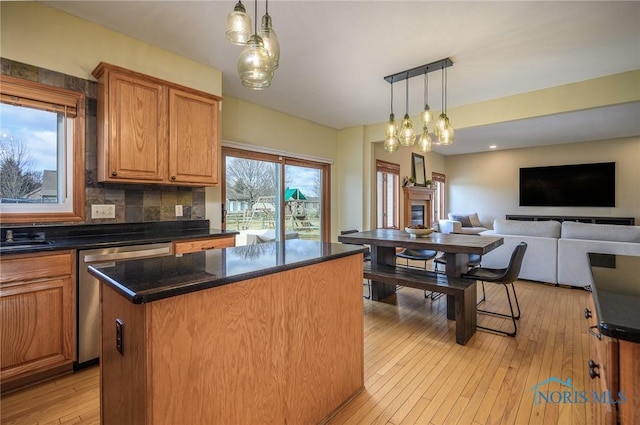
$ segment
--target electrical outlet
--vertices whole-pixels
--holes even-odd
[[[115,205],[111,204],[92,204],[91,207],[91,219],[106,219],[115,218]]]
[[[183,215],[183,206],[181,205],[175,205],[175,213],[176,217],[182,217]]]

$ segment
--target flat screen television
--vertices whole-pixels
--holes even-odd
[[[524,168],[520,168],[519,192],[520,196],[520,206],[551,206],[574,207],[615,207],[615,162],[598,163]]]

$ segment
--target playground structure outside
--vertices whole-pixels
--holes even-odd
[[[252,207],[238,212],[228,212],[226,215],[226,230],[233,230],[241,232],[254,230],[275,229],[276,217],[275,196],[260,196]],[[304,205],[306,200],[300,199],[290,199],[284,203],[285,213],[285,231],[293,231],[297,232],[300,239],[312,240],[320,240],[320,219],[318,211],[314,208],[309,208]]]

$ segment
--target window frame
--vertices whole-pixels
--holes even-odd
[[[378,194],[382,192],[381,199],[376,200],[376,228],[382,222],[382,229],[399,229],[400,221],[400,165],[398,164],[376,159],[376,185],[378,185],[378,174],[382,173],[383,182],[387,181],[391,175],[394,181],[392,197],[393,206],[393,226],[389,227],[384,217],[378,217],[378,210],[381,209],[384,213],[388,212],[389,208],[388,200],[389,196],[387,189],[388,189],[388,185],[384,184],[380,187],[376,187],[376,193],[379,198]]]
[[[279,186],[283,192],[279,195],[284,195],[285,185],[285,175],[284,170],[286,165],[298,166],[319,169],[322,173],[322,201],[321,210],[323,224],[320,236],[321,241],[326,242],[330,242],[331,222],[331,192],[330,188],[331,180],[331,168],[330,164],[321,162],[277,154],[253,151],[231,146],[222,146],[221,165],[221,172],[222,176],[220,184],[221,190],[221,201],[222,215],[221,226],[223,230],[226,230],[226,211],[225,207],[226,201],[226,156],[271,162],[279,165],[280,169],[280,179]],[[285,240],[285,227],[280,225],[280,236],[279,240]],[[285,216],[284,212],[284,208],[280,208],[279,222],[284,223]]]
[[[72,131],[72,135],[65,140],[65,150],[72,149],[71,161],[66,162],[65,177],[65,185],[70,189],[72,198],[69,211],[56,211],[52,210],[39,212],[0,212],[0,223],[5,224],[33,223],[46,222],[71,222],[84,221],[85,217],[85,94],[80,92],[4,75],[0,75],[0,92],[3,103],[18,104],[34,108],[56,112],[67,111],[67,117],[73,119],[73,125],[68,127],[68,131]],[[71,175],[71,183],[66,180]],[[61,205],[58,203],[50,205]]]

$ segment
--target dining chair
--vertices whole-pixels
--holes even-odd
[[[364,262],[371,261],[371,252],[369,247],[365,247],[365,251],[363,255],[363,258]],[[371,295],[371,286],[370,281],[371,280],[367,279],[367,283],[362,283],[368,287],[369,295],[364,295],[362,296],[366,299],[370,299]],[[343,235],[360,232],[356,229],[350,229],[348,230],[344,230],[340,232],[340,235]],[[364,246],[363,244],[356,244],[354,245],[359,245]]]
[[[510,314],[499,313],[494,311],[483,310],[477,309],[478,312],[512,319],[513,325],[513,331],[509,332],[489,327],[477,326],[477,328],[491,331],[510,336],[515,337],[517,333],[517,327],[516,320],[520,320],[521,314],[514,283],[518,278],[527,246],[526,242],[521,242],[515,248],[512,253],[511,258],[507,267],[498,269],[492,268],[475,267],[463,274],[462,278],[485,282],[489,282],[504,285],[506,292],[510,310]],[[510,296],[509,285],[511,286],[516,307],[517,313],[514,312],[513,304]]]
[[[410,267],[409,264],[409,260],[420,261],[424,261],[424,269],[427,270],[427,262],[437,257],[437,251],[425,249],[405,249],[395,255],[406,260],[406,267]],[[443,294],[431,291],[425,291],[425,298],[430,297],[432,301],[438,298]]]

